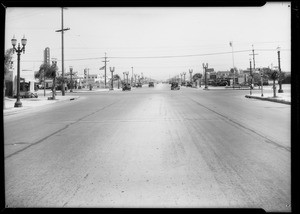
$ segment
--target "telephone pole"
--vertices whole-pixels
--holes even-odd
[[[56,32],[61,32],[62,40],[62,79],[63,83],[62,92],[62,96],[66,95],[65,94],[64,76],[64,31],[70,30],[70,28],[65,28],[64,30],[63,21],[63,9],[64,9],[62,6],[61,11],[62,11],[61,16],[61,28],[60,30],[56,30]]]
[[[106,66],[107,68],[106,63],[110,61],[107,60],[106,51],[105,54],[105,58],[104,56],[105,60],[103,61],[101,61],[105,63],[105,89],[106,87]]]
[[[257,54],[255,54],[254,51],[254,47],[252,44],[252,54],[248,54],[253,56],[253,69],[255,72],[255,55],[259,55]]]

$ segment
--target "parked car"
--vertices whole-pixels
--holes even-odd
[[[122,91],[129,90],[130,92],[131,88],[131,87],[129,83],[125,83],[122,88]]]
[[[148,84],[149,87],[154,87],[154,82],[149,82],[149,86]]]
[[[171,90],[179,90],[180,88],[179,84],[177,82],[173,82],[171,85]]]
[[[192,83],[191,82],[187,82],[186,85],[186,87],[192,87]]]
[[[227,81],[221,81],[217,83],[217,86],[227,86],[228,85]]]
[[[135,87],[142,87],[142,84],[140,83],[136,83]]]

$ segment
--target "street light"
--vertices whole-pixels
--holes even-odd
[[[71,66],[69,67],[70,69],[71,83],[71,87],[70,92],[73,92],[73,84],[72,77],[73,73],[72,75],[73,67]]]
[[[193,69],[189,69],[190,77],[190,81],[192,84],[192,77]]]
[[[181,86],[183,82],[182,79],[183,73],[180,73],[180,82]]]
[[[278,93],[283,93],[282,86],[281,78],[281,74],[280,59],[280,52],[281,48],[279,47],[277,47],[278,61],[278,65],[279,75],[278,79],[279,87]]]
[[[111,77],[111,90],[113,90],[113,73],[115,69],[115,67],[110,67]]]
[[[265,96],[263,94],[263,71],[259,69],[260,73],[261,81],[261,97]]]
[[[207,82],[207,72],[208,64],[207,62],[205,66],[205,63],[204,63],[202,64],[205,72],[205,88],[203,89],[208,89]]]
[[[125,73],[127,77],[127,81],[126,81],[128,85],[128,78],[129,72],[125,72]]]
[[[56,90],[56,78],[57,64],[57,60],[56,58],[52,58],[52,64],[54,68],[54,73],[53,84],[52,99],[55,100]]]
[[[132,71],[131,81],[131,85],[133,85],[133,67],[131,67]]]
[[[17,42],[14,35],[13,39],[11,39],[11,41],[13,48],[13,54],[16,50],[17,54],[17,99],[14,105],[14,107],[22,107],[22,102],[20,100],[20,58],[21,52],[25,53],[25,47],[27,43],[27,40],[24,35],[23,38],[21,40],[22,48],[20,47],[20,43],[18,43],[18,47],[17,48],[15,47]]]

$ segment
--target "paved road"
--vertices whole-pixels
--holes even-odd
[[[161,85],[150,88],[142,88],[124,92],[120,91],[83,94],[77,100],[55,104],[35,112],[28,112],[23,115],[13,115],[5,117],[5,190],[6,202],[9,207],[210,207],[263,208],[268,211],[291,211],[291,188],[290,105],[244,98],[248,92],[235,90],[198,90],[190,88],[183,88],[179,91],[171,91],[168,85]]]

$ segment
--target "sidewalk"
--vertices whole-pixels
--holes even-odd
[[[248,95],[245,95],[246,98],[250,98],[263,100],[281,103],[287,104],[291,104],[291,85],[289,84],[284,84],[282,85],[283,93],[278,93],[279,86],[276,83],[276,97],[273,97],[273,85],[263,86],[263,92],[262,92],[260,87],[257,86],[252,89],[252,93],[250,96],[250,88],[244,88],[246,87],[240,88],[235,88],[233,89],[232,87],[210,86],[209,85],[208,90],[240,90],[247,91]],[[204,89],[204,85],[203,84],[201,88],[199,87],[195,89]],[[263,96],[260,95],[263,93]]]
[[[259,90],[252,90],[252,94],[250,96],[250,93],[244,97],[248,98],[251,98],[269,101],[281,103],[286,104],[291,104],[291,89],[290,84],[284,84],[282,85],[283,93],[278,93],[279,86],[277,84],[276,87],[276,96],[275,98],[273,94],[273,90],[272,86],[263,86],[263,91]],[[262,95],[263,93],[263,97]]]
[[[57,102],[68,101],[74,100],[79,98],[79,96],[69,95],[64,96],[58,95],[57,95],[55,100],[48,100],[48,98],[49,96],[43,97],[45,96],[40,96],[37,98],[23,98],[19,100],[22,102],[22,107],[19,107],[15,108],[14,105],[16,101],[16,98],[9,98],[5,97],[4,103],[5,101],[5,107],[3,110],[3,115],[5,116],[21,112],[26,110],[33,109],[37,107],[48,105],[52,104]]]
[[[87,88],[82,88],[84,89],[73,89],[73,92],[70,92],[70,90],[65,91],[65,96],[62,96],[61,91],[57,91],[56,99],[54,100],[48,100],[48,97],[52,97],[52,93],[50,89],[46,89],[45,93],[45,97],[44,95],[44,91],[45,90],[41,89],[37,91],[38,95],[38,98],[22,98],[20,99],[22,103],[22,107],[15,108],[14,105],[16,101],[16,98],[9,98],[5,97],[5,107],[3,110],[3,115],[5,116],[17,113],[27,110],[42,106],[49,105],[58,102],[66,101],[70,101],[80,98],[79,94],[81,93],[92,92],[107,92],[112,90],[107,89],[95,88],[94,87],[91,91]],[[112,91],[121,91],[123,89],[117,89],[117,88]]]

